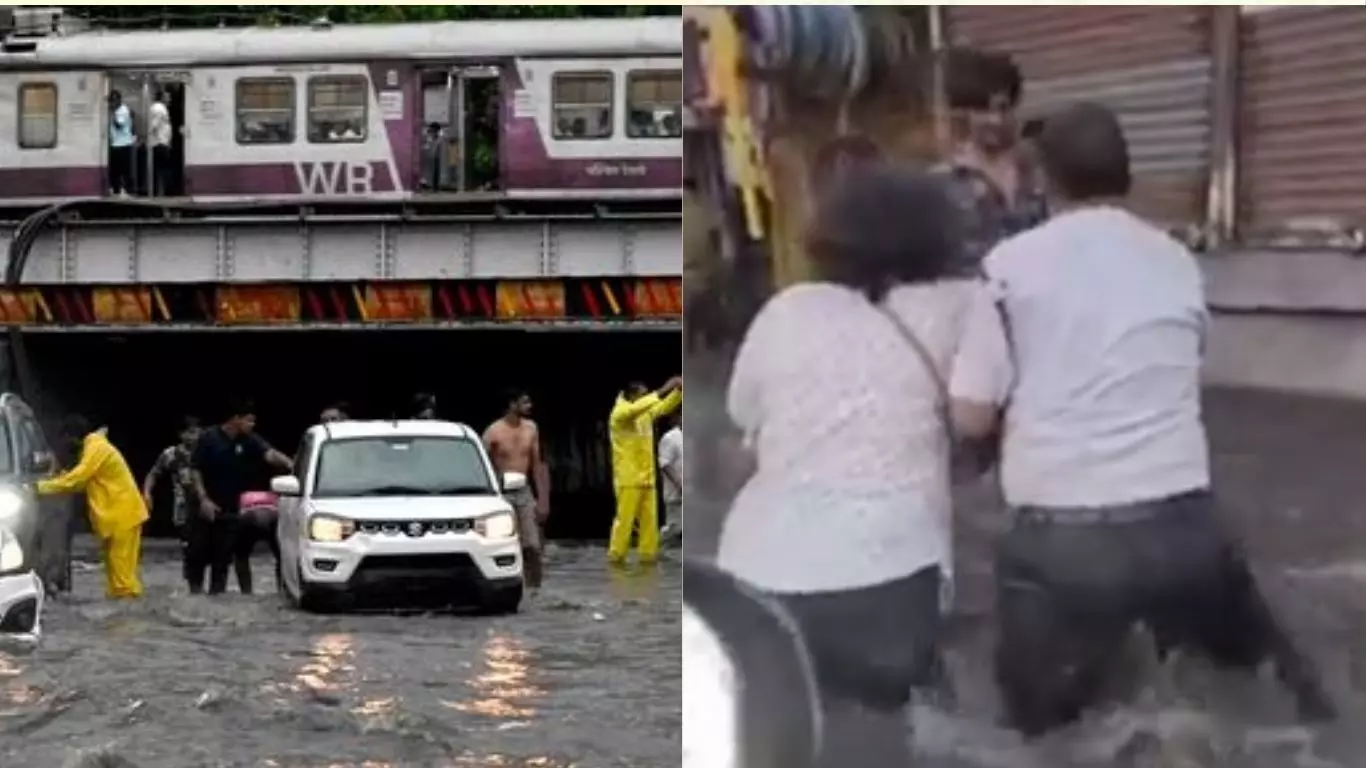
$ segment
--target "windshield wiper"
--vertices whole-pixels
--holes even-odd
[[[443,487],[424,487],[400,485],[390,485],[370,488],[355,491],[347,495],[362,497],[403,496],[454,496],[490,494],[494,492],[487,486],[468,485]]]
[[[388,486],[380,486],[356,491],[349,495],[360,496],[408,496],[427,495],[430,491],[424,488],[412,486],[392,485]]]
[[[437,488],[428,491],[429,495],[444,496],[483,495],[495,493],[489,486],[469,485],[463,486],[454,486]]]

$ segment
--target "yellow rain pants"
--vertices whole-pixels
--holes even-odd
[[[44,495],[85,492],[92,530],[102,545],[107,584],[107,595],[111,598],[133,598],[143,594],[139,575],[141,528],[148,518],[148,513],[140,490],[123,456],[109,441],[101,429],[88,435],[83,440],[80,462],[74,468],[56,477],[40,481],[37,486],[38,493]]]
[[[656,472],[654,438],[654,423],[660,418],[676,410],[682,403],[682,390],[676,390],[664,398],[652,393],[631,401],[619,396],[609,418],[609,433],[612,450],[613,476],[617,507],[609,541],[608,560],[615,563],[623,562],[627,556],[632,533],[638,527],[639,560],[646,562],[655,560],[658,554],[659,538],[656,493]]]

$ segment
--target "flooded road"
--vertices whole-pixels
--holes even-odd
[[[958,699],[954,707],[923,705],[914,714],[911,724],[920,766],[951,768],[1358,768],[1366,762],[1366,642],[1366,403],[1247,391],[1210,390],[1205,397],[1206,422],[1211,438],[1216,491],[1226,518],[1247,543],[1258,576],[1281,618],[1318,664],[1343,713],[1338,723],[1320,727],[1297,726],[1288,700],[1268,675],[1259,681],[1211,670],[1196,660],[1179,658],[1162,666],[1138,642],[1125,668],[1124,703],[1097,713],[1069,731],[1029,745],[995,725],[998,707],[991,675],[991,544],[1004,522],[999,497],[987,486],[961,492],[955,511],[960,616],[954,622],[948,655]],[[689,545],[695,554],[706,555],[719,531],[721,503],[697,511],[689,501]],[[697,382],[690,381],[690,397],[699,402]]]
[[[516,616],[496,618],[432,615],[311,616],[284,608],[270,585],[268,560],[258,563],[258,595],[208,599],[184,594],[175,547],[149,543],[143,568],[149,596],[138,604],[112,605],[101,599],[102,577],[97,571],[78,572],[75,596],[49,606],[42,649],[29,656],[0,655],[0,766],[108,768],[425,768],[479,766],[495,768],[594,768],[676,766],[680,748],[679,626],[681,583],[676,561],[645,570],[608,571],[600,547],[553,548],[545,589]]]

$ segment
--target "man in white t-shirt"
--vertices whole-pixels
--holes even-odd
[[[1208,448],[1200,410],[1200,378],[1207,319],[1200,268],[1187,248],[1124,208],[1131,181],[1127,144],[1116,115],[1100,105],[1081,104],[1047,117],[1037,144],[1054,215],[1050,222],[995,246],[983,263],[994,293],[977,301],[960,346],[951,385],[958,428],[969,437],[990,435],[1003,420],[1001,484],[1014,523],[1001,542],[997,565],[999,632],[997,679],[1011,725],[1031,736],[1065,725],[1093,703],[1133,624],[1151,627],[1162,652],[1180,645],[1226,666],[1252,668],[1265,659],[1275,660],[1306,718],[1331,717],[1332,709],[1313,670],[1273,619],[1236,541],[1219,525],[1210,488]]]
[[[670,426],[660,441],[657,454],[661,477],[661,492],[665,507],[665,524],[661,534],[661,542],[667,545],[680,543],[683,535],[683,441],[680,416],[675,412],[668,417]]]
[[[171,169],[171,155],[174,132],[168,108],[166,104],[167,97],[165,91],[159,91],[150,107],[148,115],[148,141],[152,154],[153,172],[152,176],[153,184],[152,195],[163,196],[167,194],[167,187]]]

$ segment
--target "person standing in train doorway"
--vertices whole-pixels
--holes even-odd
[[[483,441],[503,487],[504,497],[514,508],[524,561],[525,584],[531,590],[539,589],[543,580],[544,526],[549,514],[549,472],[542,455],[538,427],[530,418],[533,404],[529,395],[519,389],[507,393],[505,414],[484,431]]]
[[[117,90],[112,90],[109,95],[110,118],[109,127],[109,183],[112,194],[116,196],[127,196],[132,188],[135,139],[133,119],[131,111],[123,101],[121,93]]]
[[[167,93],[159,89],[149,109],[148,122],[148,141],[152,155],[153,172],[152,177],[152,195],[158,197],[167,195],[172,171],[172,146],[174,131],[167,103]]]
[[[682,377],[674,377],[652,393],[644,383],[633,381],[619,394],[609,417],[609,436],[611,444],[614,489],[616,498],[616,513],[610,535],[608,558],[610,565],[625,564],[633,532],[637,532],[639,561],[643,564],[653,563],[658,555],[660,536],[657,513],[654,438],[654,425],[661,418],[678,410],[682,403]]]

